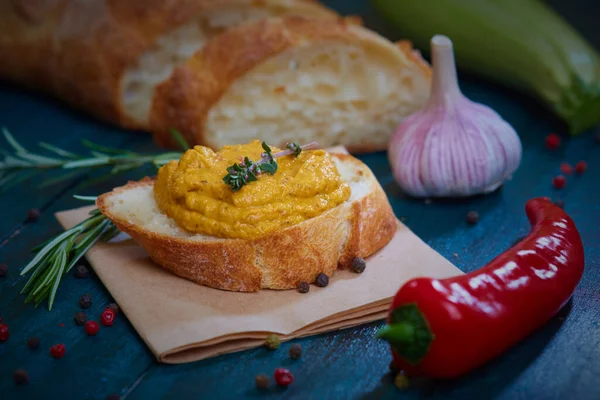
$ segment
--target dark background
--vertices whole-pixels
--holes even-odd
[[[88,314],[97,316],[112,299],[95,275],[86,280],[77,280],[71,275],[64,278],[52,312],[23,304],[24,297],[18,294],[25,281],[17,273],[31,258],[30,247],[62,231],[52,213],[82,205],[71,194],[96,195],[128,180],[154,172],[150,169],[91,184],[80,178],[41,190],[35,179],[0,197],[0,261],[11,266],[9,276],[0,280],[0,315],[10,327],[11,339],[0,345],[0,399],[102,399],[114,392],[132,399],[165,398],[282,398],[299,399],[434,398],[469,399],[600,399],[600,333],[597,325],[600,315],[600,186],[600,147],[593,139],[599,128],[573,139],[563,136],[564,145],[556,152],[546,151],[543,138],[550,132],[566,133],[565,127],[538,103],[514,91],[459,73],[461,86],[467,97],[495,108],[520,134],[524,148],[523,162],[514,177],[497,193],[459,202],[434,202],[430,204],[402,197],[393,179],[384,152],[360,157],[373,169],[386,191],[398,217],[406,217],[405,223],[421,238],[464,271],[470,271],[484,265],[529,230],[523,207],[530,197],[545,196],[566,201],[566,209],[579,227],[586,251],[586,270],[573,298],[566,308],[543,328],[489,364],[460,379],[449,381],[418,381],[404,393],[394,387],[388,369],[390,357],[387,345],[373,338],[381,322],[295,341],[304,347],[303,357],[294,363],[286,356],[291,343],[283,344],[277,352],[256,349],[180,366],[158,365],[125,317],[120,316],[114,327],[93,338],[85,336],[72,321],[80,294],[91,293],[94,303]],[[32,150],[41,139],[72,151],[84,151],[79,141],[85,137],[99,143],[144,152],[158,151],[148,135],[123,131],[99,123],[48,98],[2,83],[0,87],[0,125],[7,127],[21,143]],[[549,2],[596,47],[600,50],[600,8],[595,0],[551,1]],[[362,14],[368,26],[394,39],[399,37],[383,25],[364,1],[334,0],[324,2],[344,14]],[[279,366],[289,367],[297,379],[288,389],[259,393],[254,387],[255,374],[269,373]],[[590,168],[584,176],[570,178],[566,188],[558,192],[550,185],[562,161],[575,162],[587,159]],[[15,368],[27,368],[31,378],[30,385],[16,388],[11,377]],[[60,341],[67,346],[67,356],[56,361],[48,355],[49,346]],[[479,225],[467,226],[465,214],[472,209],[482,214]],[[41,348],[33,353],[24,344],[32,334],[41,338]],[[34,206],[44,211],[38,222],[26,222],[27,211]]]

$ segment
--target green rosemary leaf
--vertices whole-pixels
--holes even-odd
[[[71,236],[79,233],[81,231],[75,227],[64,232],[56,237],[40,250],[30,263],[21,271],[20,275],[22,276],[29,272],[33,268],[49,253],[54,251],[56,246],[60,245],[61,242]]]
[[[91,201],[95,202],[97,200],[97,196],[89,196],[73,195],[73,199],[74,198],[78,200],[87,201]],[[96,208],[95,210],[97,210]],[[98,211],[99,213],[99,210]]]
[[[9,132],[5,127],[2,127],[2,132],[6,140],[17,153],[27,153],[29,152],[16,141],[16,140]]]
[[[189,144],[180,132],[173,128],[172,129],[171,127],[170,132],[172,136],[178,144],[183,151],[187,150],[191,148]]]
[[[97,144],[86,139],[82,140],[83,145],[88,148],[96,151],[108,154],[119,155],[134,155],[138,153],[122,149],[105,146]]]
[[[50,144],[43,142],[39,142],[38,145],[43,148],[50,151],[55,153],[62,157],[75,159],[80,158],[81,158],[81,156],[63,149],[57,147]]]
[[[63,168],[66,169],[86,167],[106,165],[110,163],[111,159],[110,157],[99,157],[97,158],[93,158],[70,161],[63,164]]]

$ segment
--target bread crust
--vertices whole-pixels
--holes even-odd
[[[335,20],[311,19],[300,16],[291,16],[282,18],[270,18],[232,28],[211,40],[185,64],[176,68],[170,78],[156,87],[152,104],[150,119],[154,134],[155,142],[164,147],[176,147],[177,145],[169,131],[174,128],[183,134],[189,143],[194,143],[210,147],[214,149],[219,147],[217,143],[213,143],[204,135],[204,123],[210,110],[219,100],[233,82],[264,61],[298,45],[321,40],[337,40],[350,43],[359,41],[371,46],[387,46],[391,55],[396,56],[401,64],[409,65],[417,64],[424,75],[429,79],[431,75],[430,68],[417,51],[413,51],[410,41],[402,41],[392,45],[378,35],[358,25],[353,19],[339,18]],[[373,145],[367,142],[357,146],[347,146],[348,150],[354,153],[380,151],[385,150],[385,146]]]
[[[357,159],[347,154],[331,154],[344,163],[352,163],[358,171],[358,179],[368,180],[370,187],[369,193],[358,200],[347,202],[321,215],[284,230],[251,240],[217,238],[201,241],[151,232],[115,215],[111,210],[111,196],[144,185],[153,185],[154,179],[148,178],[119,187],[98,197],[97,207],[122,231],[130,235],[150,256],[159,265],[177,275],[202,285],[230,291],[255,292],[261,289],[294,289],[303,281],[313,283],[320,272],[331,276],[337,268],[348,268],[355,257],[368,257],[386,245],[393,237],[397,229],[397,220],[382,188],[368,167]]]
[[[0,64],[0,77],[16,82],[24,86],[50,94],[78,109],[82,110],[105,122],[132,129],[151,130],[151,125],[141,125],[126,117],[121,100],[121,79],[128,68],[133,67],[144,52],[152,48],[158,37],[184,24],[192,21],[202,13],[235,5],[249,5],[257,7],[277,7],[279,0],[102,0],[86,1],[64,0],[6,0],[0,2],[0,53],[7,55]],[[298,1],[298,5],[314,14],[321,13],[332,17],[337,16],[334,12],[313,1]]]

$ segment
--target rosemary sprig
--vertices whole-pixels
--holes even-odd
[[[4,127],[1,133],[13,152],[4,151],[0,147],[0,155],[4,154],[4,158],[0,160],[0,192],[13,186],[42,172],[53,170],[62,170],[62,174],[47,181],[41,185],[56,184],[70,178],[95,170],[104,170],[104,177],[114,175],[152,163],[157,169],[172,160],[176,160],[182,157],[182,152],[170,152],[154,155],[150,155],[104,146],[85,140],[81,143],[91,151],[89,156],[79,155],[46,143],[39,143],[40,147],[48,152],[48,155],[31,152],[22,146]],[[177,131],[172,130],[171,132],[181,146],[189,146]]]
[[[263,173],[267,173],[272,175],[277,171],[278,165],[275,158],[291,155],[298,157],[302,151],[312,149],[318,147],[318,143],[314,142],[301,146],[295,143],[288,143],[286,146],[287,149],[273,154],[271,149],[263,140],[262,147],[264,150],[259,161],[255,162],[246,157],[239,164],[235,163],[227,168],[227,173],[222,180],[234,191],[239,191],[242,187],[251,182],[257,181],[257,177]]]
[[[48,298],[48,309],[51,311],[57,291],[62,279],[98,240],[108,240],[118,234],[118,229],[97,209],[90,211],[90,217],[43,244],[33,249],[36,254],[29,264],[21,271],[21,276],[33,272],[20,293],[27,295],[25,303],[34,302],[36,307]],[[92,197],[83,199],[96,200]]]

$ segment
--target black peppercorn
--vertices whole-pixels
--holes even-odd
[[[27,220],[30,222],[36,221],[40,216],[40,210],[36,208],[33,208],[28,211]]]
[[[365,260],[359,257],[357,257],[353,259],[351,267],[352,271],[356,273],[363,273],[366,267],[366,263]]]
[[[75,273],[75,277],[78,279],[84,279],[88,277],[88,269],[83,265],[78,265],[76,268]]]
[[[74,316],[74,321],[77,326],[83,326],[85,323],[87,319],[86,314],[82,312],[76,312]]]
[[[557,200],[553,203],[557,206],[564,209],[565,203],[563,200]]]
[[[255,383],[257,388],[260,389],[264,389],[268,388],[269,384],[269,377],[266,375],[262,374],[255,376]]]
[[[300,357],[302,353],[302,349],[300,345],[298,344],[293,344],[290,348],[289,353],[290,357],[294,360],[296,360]]]
[[[33,350],[39,348],[40,344],[40,339],[32,336],[28,339],[27,344],[28,348],[32,349]]]
[[[0,264],[0,277],[5,277],[8,273],[8,265],[4,264]]]
[[[298,286],[298,291],[301,293],[305,293],[309,292],[310,288],[310,285],[306,282],[302,281]]]
[[[86,309],[90,308],[92,304],[92,299],[90,295],[89,294],[85,294],[81,296],[79,300],[79,304],[81,308]]]
[[[119,306],[115,303],[110,303],[107,308],[112,309],[110,310],[114,311],[115,315],[118,315],[120,311],[120,310]]]
[[[473,225],[478,223],[479,219],[479,214],[475,211],[470,211],[467,215],[466,219],[467,223]]]
[[[27,372],[23,369],[19,369],[15,370],[13,375],[14,381],[17,385],[24,385],[29,383],[29,376]]]
[[[326,274],[322,273],[320,273],[316,278],[315,284],[320,287],[325,287],[327,286],[329,282],[329,278]]]

